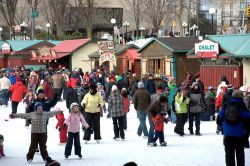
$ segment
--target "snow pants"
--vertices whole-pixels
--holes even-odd
[[[226,164],[228,166],[235,166],[235,152],[236,154],[237,166],[245,166],[245,162],[244,145],[244,138],[240,138],[236,137],[225,136],[224,139],[225,152]]]
[[[93,133],[94,131],[94,140],[99,140],[101,139],[100,130],[100,112],[96,113],[92,113],[86,112],[86,115],[85,119],[87,123],[88,123],[90,127],[85,131],[84,135],[83,140],[89,141],[91,138],[92,131]],[[93,131],[92,130],[93,128]]]

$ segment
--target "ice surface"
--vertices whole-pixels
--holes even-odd
[[[72,154],[67,161],[64,158],[64,144],[59,144],[59,132],[55,128],[57,122],[56,118],[51,118],[48,127],[48,139],[47,144],[49,155],[54,159],[61,163],[62,166],[81,166],[122,166],[125,162],[134,161],[140,166],[213,166],[221,166],[225,165],[223,140],[222,136],[215,133],[216,127],[215,122],[201,122],[201,130],[202,136],[190,136],[188,133],[188,124],[185,125],[185,131],[187,135],[183,137],[178,136],[173,132],[174,124],[168,123],[165,127],[165,139],[168,144],[167,147],[163,147],[159,146],[155,147],[147,147],[147,140],[137,135],[137,128],[139,123],[135,111],[131,106],[131,110],[128,114],[128,128],[125,134],[126,139],[124,142],[112,140],[114,138],[112,120],[106,118],[105,113],[101,120],[101,133],[102,139],[100,144],[97,144],[93,139],[86,145],[82,139],[83,135],[81,130],[81,142],[83,159],[79,161],[78,156],[74,156],[74,149],[72,149]],[[4,146],[6,157],[0,159],[0,165],[4,166],[45,165],[39,153],[35,154],[33,162],[29,165],[26,160],[26,156],[30,143],[30,129],[25,128],[25,120],[19,119],[9,119],[8,116],[11,111],[10,105],[8,108],[0,107],[0,134],[3,134],[5,139]],[[245,149],[246,162],[246,166],[250,166],[250,149]],[[65,102],[59,102],[57,105],[65,110],[66,116],[68,113]],[[20,103],[18,107],[18,113],[24,112],[24,104]]]

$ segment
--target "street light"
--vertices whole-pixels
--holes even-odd
[[[210,8],[209,11],[209,15],[210,13],[212,18],[211,29],[211,33],[213,36],[213,26],[214,22],[213,24],[213,18],[214,14],[216,11],[216,9],[214,8]]]
[[[142,26],[142,27],[139,28],[139,29],[141,32],[141,39],[143,35],[143,32],[146,28]]]
[[[111,19],[111,23],[113,26],[113,44],[114,44],[115,30],[114,28],[116,23],[116,19],[114,18]]]
[[[28,27],[27,23],[24,22],[20,24],[21,28],[21,33],[25,34],[24,35],[24,40],[26,40],[27,28]]]
[[[182,23],[183,31],[183,36],[186,36],[186,29],[188,24],[185,22]]]
[[[48,30],[48,40],[50,40],[50,25],[51,27],[50,23],[46,23],[46,27]]]
[[[3,29],[1,26],[0,28],[0,40],[2,40],[2,36],[1,38]]]
[[[127,33],[127,29],[129,26],[130,25],[129,22],[125,21],[123,24],[124,28],[125,26],[126,31],[125,35],[126,33],[126,41],[125,41],[126,43],[128,38]]]

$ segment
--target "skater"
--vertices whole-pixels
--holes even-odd
[[[119,92],[117,86],[115,85],[113,85],[111,94],[108,99],[108,109],[110,110],[112,119],[113,121],[113,125],[114,135],[113,139],[116,140],[120,138],[124,141],[125,137],[123,122],[124,118],[124,111],[123,98]]]
[[[144,88],[144,83],[142,81],[138,83],[138,91],[137,89],[134,95],[134,107],[137,112],[137,116],[139,120],[140,124],[139,124],[137,132],[138,136],[141,136],[143,131],[144,137],[144,138],[148,138],[148,131],[146,123],[147,113],[148,108],[151,101],[151,98],[149,92]]]
[[[168,101],[166,97],[165,96],[158,97],[160,98],[156,100],[151,103],[149,107],[148,112],[149,119],[151,119],[152,120],[148,122],[153,123],[149,126],[153,128],[153,132],[149,132],[148,142],[148,146],[157,146],[156,140],[157,141],[159,137],[160,145],[162,146],[166,146],[167,144],[164,139],[164,122],[167,122],[166,115],[168,107]]]
[[[127,89],[126,88],[122,88],[121,93],[121,94],[123,98],[124,111],[125,115],[124,113],[123,126],[124,130],[127,130],[127,113],[129,112],[130,102],[128,95]]]
[[[67,126],[66,128],[64,127],[63,127],[65,120],[65,118],[63,112],[61,113],[57,115],[56,114],[56,118],[58,122],[56,126],[56,129],[58,129],[60,134],[59,133],[60,143],[67,143]],[[57,111],[61,111],[62,110],[58,107],[54,109]]]
[[[244,125],[244,122],[249,122],[250,120],[250,114],[245,105],[243,99],[243,92],[236,90],[233,94],[231,100],[223,106],[218,115],[217,120],[217,124],[223,128],[224,139],[224,143],[226,156],[226,165],[229,166],[235,166],[235,153],[236,155],[236,160],[237,166],[244,166],[245,164],[244,143],[244,129],[249,129],[249,126]]]
[[[43,105],[41,102],[37,102],[36,104],[35,102],[35,106],[34,110],[37,112],[28,113],[10,114],[10,119],[16,118],[27,119],[31,119],[32,123],[31,132],[31,143],[26,158],[29,163],[31,163],[33,159],[35,152],[37,144],[39,144],[41,155],[44,161],[46,161],[47,157],[49,157],[48,155],[46,143],[47,141],[47,120],[55,115],[62,113],[60,112],[62,111],[47,112],[43,111]]]
[[[7,108],[8,104],[8,97],[7,93],[11,85],[11,83],[9,79],[7,78],[7,74],[5,73],[3,73],[3,76],[0,80],[0,97],[2,100],[2,105],[5,105]]]
[[[4,150],[4,144],[3,146],[4,139],[3,135],[0,134],[0,158],[5,157]]]
[[[191,94],[190,92],[190,97],[189,110],[190,108],[189,117],[189,129],[190,135],[192,135],[194,134],[193,129],[193,122],[195,119],[195,126],[196,128],[195,135],[200,136],[201,136],[200,131],[200,127],[201,113],[205,108],[205,104],[203,99],[202,92],[200,90],[199,84],[195,82],[192,85]]]
[[[68,127],[68,140],[65,148],[65,152],[64,154],[66,159],[71,155],[71,151],[73,143],[74,140],[75,155],[79,155],[77,156],[81,159],[82,158],[80,140],[80,122],[86,130],[90,127],[89,126],[80,112],[78,103],[72,103],[70,106],[70,113],[66,120],[64,124],[64,128],[66,128],[67,125]]]
[[[97,92],[97,87],[95,84],[91,84],[89,88],[90,89],[88,94],[85,95],[84,98],[81,103],[82,106],[85,107],[86,116],[85,118],[90,127],[89,129],[85,131],[83,139],[85,142],[87,144],[91,137],[92,132],[94,132],[94,141],[95,139],[97,143],[100,143],[101,138],[100,127],[100,109],[104,104],[104,102],[102,96],[98,93]]]
[[[190,101],[191,100],[187,97],[186,90],[184,90],[178,89],[177,94],[175,98],[175,103],[176,115],[177,119],[176,124],[174,131],[176,133],[180,135],[180,136],[184,136],[185,135],[184,130],[184,126],[187,120],[187,117],[188,105]]]

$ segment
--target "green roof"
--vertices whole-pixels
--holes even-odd
[[[207,38],[215,42],[218,42],[220,46],[226,53],[231,54],[231,57],[246,57],[250,58],[250,34],[239,34],[235,35],[208,35]]]
[[[7,40],[6,42],[11,45],[11,49],[14,51],[21,51],[27,48],[39,43],[45,41],[43,40]]]

